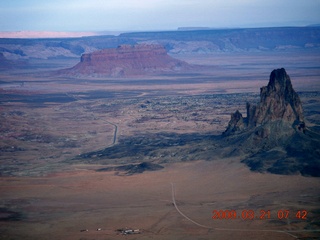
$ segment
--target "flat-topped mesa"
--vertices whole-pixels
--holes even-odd
[[[128,45],[123,45],[113,49],[106,49],[82,55],[79,63],[72,68],[66,69],[64,73],[73,75],[110,76],[114,77],[131,76],[142,75],[150,73],[154,73],[176,71],[186,69],[190,66],[185,62],[175,59],[168,55],[166,50],[163,46],[154,44],[139,44],[134,46]]]
[[[81,62],[94,63],[99,63],[123,59],[127,60],[131,59],[135,59],[135,60],[153,57],[162,56],[166,56],[167,52],[163,46],[154,44],[154,45],[140,44],[135,46],[127,45],[121,45],[116,48],[109,49],[105,49],[91,53],[81,55]]]
[[[304,130],[305,128],[302,105],[299,97],[292,87],[291,81],[284,68],[272,70],[268,85],[261,88],[260,93],[260,101],[257,105],[253,105],[247,102],[247,117],[242,119],[242,116],[238,111],[232,115],[228,126],[224,134],[227,135],[241,131],[246,128],[252,128],[274,122],[279,121],[287,125],[289,124],[299,130]],[[244,126],[240,128],[237,126]],[[240,114],[241,117],[237,116]]]

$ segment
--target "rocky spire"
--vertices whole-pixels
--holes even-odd
[[[254,126],[264,124],[270,121],[278,120],[282,120],[286,122],[293,123],[299,123],[304,121],[303,112],[301,103],[300,99],[298,95],[294,90],[292,86],[290,78],[287,74],[284,68],[271,71],[270,78],[268,85],[261,88],[260,93],[260,103],[256,106],[247,105],[248,126]]]
[[[272,70],[268,85],[261,88],[260,91],[260,101],[257,105],[253,105],[247,102],[247,117],[243,119],[241,114],[238,111],[232,115],[230,122],[224,134],[230,135],[235,132],[238,132],[246,128],[252,128],[280,120],[284,124],[289,124],[293,126],[297,126],[297,129],[302,130],[305,128],[303,111],[300,99],[298,95],[293,89],[291,81],[284,68]],[[236,116],[241,115],[241,118]]]
[[[241,162],[245,163],[252,171],[267,172],[278,174],[300,174],[304,176],[309,176],[320,177],[320,135],[305,127],[303,112],[301,102],[298,95],[294,90],[290,79],[284,68],[273,70],[271,74],[268,85],[261,88],[260,95],[260,102],[255,105],[247,103],[247,117],[243,118],[241,113],[237,111],[233,114],[226,130],[223,134],[224,135],[223,142],[227,148],[226,156],[233,156],[237,155],[244,158]]]
[[[229,121],[228,126],[225,132],[223,133],[228,135],[230,134],[241,131],[245,128],[244,120],[242,114],[237,110],[235,113],[231,114],[231,120]]]

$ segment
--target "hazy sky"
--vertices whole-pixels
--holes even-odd
[[[320,23],[320,0],[0,0],[0,31],[104,31],[121,30],[125,31],[132,30],[171,30],[181,27],[249,27],[272,26],[295,25],[304,25]]]

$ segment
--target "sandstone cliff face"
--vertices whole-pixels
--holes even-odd
[[[160,45],[148,45],[143,44],[134,46],[126,45],[120,46],[115,49],[106,49],[87,54],[83,54],[81,57],[81,61],[75,66],[67,71],[69,74],[80,75],[102,76],[121,77],[141,75],[152,73],[176,71],[188,68],[188,64],[182,61],[173,58],[168,55],[164,47]]]
[[[240,153],[247,157],[242,161],[249,166],[252,170],[264,172],[265,171],[278,174],[295,174],[299,173],[303,175],[320,177],[320,136],[307,128],[304,119],[302,105],[299,97],[292,87],[291,81],[284,68],[273,70],[270,76],[269,82],[267,86],[261,88],[260,95],[260,101],[257,105],[247,104],[247,117],[243,118],[242,114],[238,111],[231,115],[231,119],[226,130],[223,134],[226,143],[231,152]]]

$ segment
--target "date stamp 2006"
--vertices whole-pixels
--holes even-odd
[[[293,218],[303,220],[307,220],[308,211],[304,210],[291,211],[289,210],[283,209],[273,212],[270,211],[272,210],[257,210],[245,209],[240,211],[232,210],[213,210],[212,213],[212,219],[216,220],[217,219],[233,219],[252,220],[257,219],[261,220],[272,219],[276,219],[276,218],[280,220],[291,219]]]

